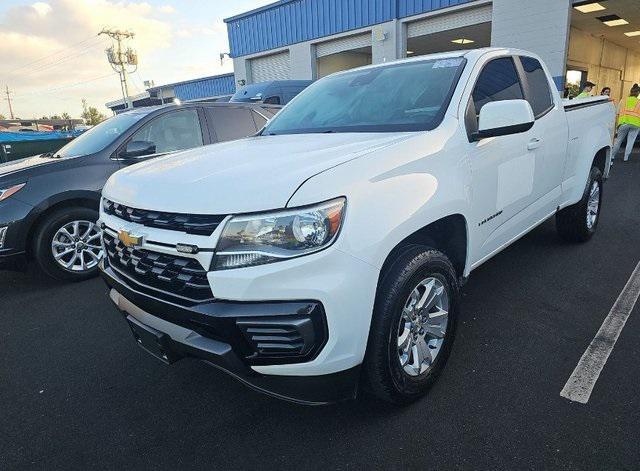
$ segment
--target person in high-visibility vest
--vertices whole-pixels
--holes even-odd
[[[583,88],[581,92],[576,98],[586,98],[591,97],[591,93],[593,89],[595,86],[595,84],[589,81],[586,81]]]
[[[635,83],[630,92],[630,96],[625,100],[621,100],[619,114],[617,134],[612,152],[612,160],[614,159],[626,138],[626,145],[624,155],[624,161],[628,161],[636,139],[640,131],[640,101],[638,97],[640,94],[640,87]]]

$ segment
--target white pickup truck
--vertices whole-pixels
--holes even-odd
[[[563,102],[540,58],[521,50],[493,48],[424,56],[337,73],[316,82],[285,107],[254,137],[200,148],[126,168],[114,174],[104,188],[100,217],[105,255],[101,268],[113,301],[124,314],[138,343],[168,364],[186,356],[202,358],[254,388],[284,399],[316,405],[355,397],[361,385],[388,402],[407,403],[423,395],[442,370],[451,349],[460,312],[460,286],[471,271],[553,215],[564,239],[583,243],[593,235],[598,224],[603,181],[609,170],[615,110],[606,97]]]

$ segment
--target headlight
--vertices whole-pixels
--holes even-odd
[[[346,202],[346,198],[339,198],[316,205],[289,210],[245,216],[233,217],[227,222],[216,248],[216,252],[212,264],[212,269],[217,270],[253,266],[279,261],[313,253],[326,248],[334,242],[342,224]]]
[[[0,189],[0,202],[3,201],[19,191],[20,190],[27,184],[25,183],[20,183],[22,184],[15,185],[11,187]]]

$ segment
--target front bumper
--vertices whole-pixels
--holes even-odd
[[[137,339],[141,342],[140,336],[149,336],[157,339],[148,350],[169,362],[188,356],[201,359],[224,371],[252,388],[279,398],[307,404],[325,404],[354,398],[357,393],[360,365],[335,373],[309,376],[260,374],[251,365],[279,363],[275,358],[246,356],[246,339],[236,327],[243,323],[250,324],[256,319],[303,320],[307,318],[314,320],[301,328],[303,339],[309,346],[301,360],[313,360],[325,345],[327,340],[326,321],[322,304],[315,301],[261,302],[238,302],[216,301],[194,305],[189,307],[173,304],[136,290],[118,273],[106,265],[100,273],[110,289],[110,296],[120,311],[124,313]],[[280,362],[292,363],[295,361],[284,357]]]
[[[26,261],[25,251],[26,247],[26,241],[29,225],[31,221],[33,212],[33,207],[22,202],[12,197],[0,203],[0,269],[15,269],[22,268]]]

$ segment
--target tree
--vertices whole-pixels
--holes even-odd
[[[83,111],[81,116],[85,121],[86,124],[91,126],[96,125],[105,120],[106,116],[98,111],[97,108],[87,105],[86,99],[82,99],[82,103]]]
[[[71,115],[69,113],[65,112],[64,111],[61,115],[61,119],[69,120],[72,119]]]
[[[0,120],[4,120],[7,118],[2,114],[0,114]]]

